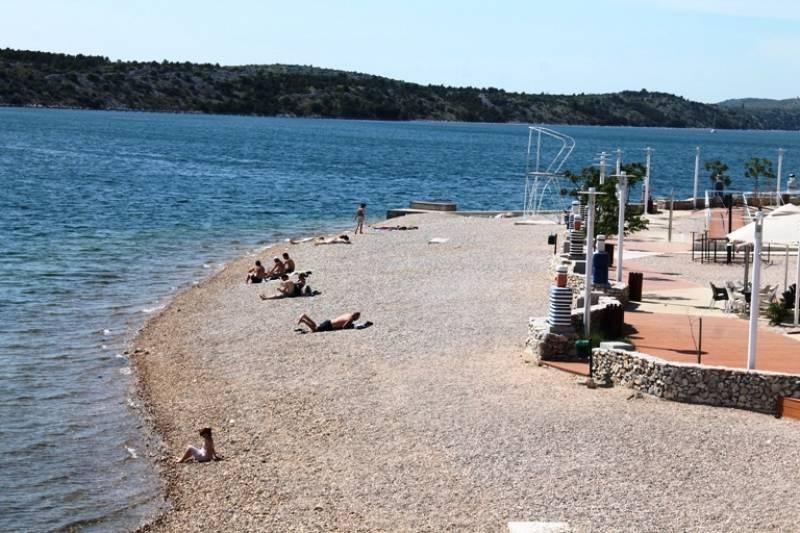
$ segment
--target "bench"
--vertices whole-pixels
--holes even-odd
[[[777,414],[778,418],[784,417],[796,419],[800,420],[800,398],[794,398],[778,397]]]

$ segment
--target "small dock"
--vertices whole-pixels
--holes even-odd
[[[500,215],[507,217],[522,217],[523,211],[511,211],[507,210],[497,211],[469,210],[463,210],[459,211],[456,203],[447,201],[422,201],[416,200],[410,202],[408,208],[394,208],[387,210],[386,219],[395,218],[411,214],[440,213],[445,213],[463,216],[484,217],[491,218]]]

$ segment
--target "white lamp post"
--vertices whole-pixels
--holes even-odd
[[[646,147],[646,172],[644,180],[644,213],[649,216],[650,179],[651,171],[651,157],[653,150],[651,147]]]
[[[763,211],[758,211],[756,218],[754,240],[753,269],[751,287],[751,296],[748,339],[748,354],[747,367],[750,371],[755,368],[757,337],[757,332],[760,301],[760,296],[759,292],[760,284],[761,257],[763,230]]]
[[[619,180],[618,187],[618,215],[617,248],[616,282],[622,282],[622,271],[625,215],[625,210],[627,199],[627,178],[626,173],[622,172],[617,175]]]
[[[800,242],[797,243],[798,248],[797,253],[797,265],[795,289],[794,316],[794,326],[797,327],[800,321],[800,282],[800,260]]]
[[[693,196],[693,203],[694,209],[697,209],[697,202],[698,192],[699,178],[700,156],[700,148],[698,145],[696,148],[695,162],[694,171]]]
[[[777,205],[780,205],[781,183],[781,179],[783,162],[785,150],[782,148],[778,148],[777,176],[777,200],[776,198]]]
[[[594,187],[590,187],[588,191],[578,193],[588,196],[587,206],[586,239],[585,285],[584,290],[584,336],[589,339],[591,332],[591,301],[592,277],[594,241],[595,196],[605,194],[603,193],[598,193]]]

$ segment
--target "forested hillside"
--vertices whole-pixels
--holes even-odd
[[[209,64],[111,61],[104,57],[48,53],[0,49],[0,105],[161,111],[396,120],[439,120],[606,125],[730,128],[776,128],[771,112],[698,103],[673,95],[642,90],[607,94],[554,95],[514,93],[494,88],[456,88],[437,85],[421,85],[370,75],[304,66],[277,65],[224,66]],[[800,111],[782,110],[780,127],[795,129],[800,126]],[[533,86],[536,72],[531,72]]]

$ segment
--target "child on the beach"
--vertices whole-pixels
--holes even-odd
[[[355,229],[354,234],[358,234],[359,233],[363,234],[363,226],[365,217],[365,213],[366,203],[361,203],[354,216],[354,220],[356,221],[356,225]]]
[[[199,448],[189,445],[181,458],[177,460],[177,463],[184,463],[193,459],[197,462],[208,462],[212,460],[221,460],[222,458],[216,454],[212,437],[212,428],[203,428],[199,431],[199,435],[204,439],[203,447]]]

